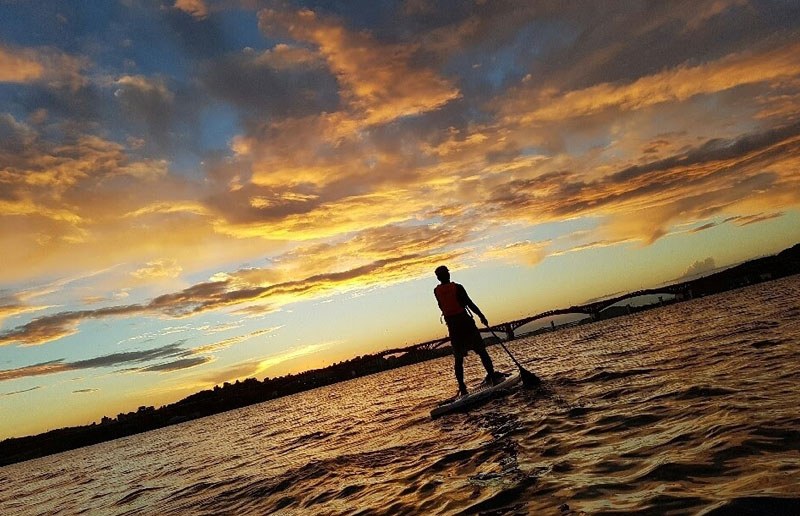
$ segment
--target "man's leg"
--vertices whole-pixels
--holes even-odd
[[[493,363],[484,345],[481,344],[480,346],[476,346],[475,351],[479,356],[486,371],[490,379],[494,373]]]
[[[482,337],[478,329],[473,323],[474,330],[471,336],[471,349],[478,354],[484,367],[487,372],[487,378],[492,378],[494,373],[493,363],[486,349],[486,347]]]
[[[454,353],[455,363],[455,374],[459,387],[459,391],[463,394],[467,393],[467,388],[464,382],[464,377],[463,364],[464,356],[458,353]]]

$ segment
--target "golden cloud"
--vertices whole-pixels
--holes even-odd
[[[622,111],[635,110],[665,102],[681,102],[697,95],[714,93],[749,84],[768,82],[794,77],[800,74],[800,45],[793,44],[763,52],[734,54],[710,63],[694,66],[681,66],[652,75],[646,76],[627,84],[601,83],[584,89],[565,92],[536,88],[532,77],[527,77],[522,86],[492,103],[506,123],[527,124],[537,124],[596,114],[611,108]]]
[[[487,258],[504,260],[511,263],[520,264],[533,267],[538,264],[548,256],[547,249],[550,244],[550,241],[537,242],[523,241],[510,244],[500,247],[493,247],[488,249],[484,254]]]
[[[639,238],[648,244],[667,234],[671,224],[705,219],[714,214],[761,211],[766,207],[795,206],[800,204],[800,179],[794,171],[800,163],[800,124],[794,124],[730,140],[715,140],[664,159],[625,168],[587,182],[579,172],[543,174],[533,178],[512,180],[494,187],[490,199],[497,206],[491,210],[498,217],[539,222],[561,220],[566,217],[589,216],[605,218],[605,224],[598,232],[607,240]]]
[[[162,314],[173,317],[184,317],[229,306],[257,302],[261,303],[268,302],[279,306],[328,293],[346,291],[376,285],[384,285],[406,281],[428,274],[438,263],[454,261],[464,251],[451,251],[425,254],[410,254],[381,259],[336,272],[315,273],[303,279],[291,280],[265,285],[244,283],[241,277],[196,284],[179,292],[159,296],[144,304],[136,304],[107,307],[93,310],[67,311],[40,317],[16,328],[0,333],[0,345],[19,343],[23,345],[39,345],[75,334],[82,320],[149,314]]]
[[[141,280],[145,280],[161,278],[174,278],[180,275],[183,269],[174,259],[162,259],[148,262],[146,266],[138,269],[132,272],[131,275]]]

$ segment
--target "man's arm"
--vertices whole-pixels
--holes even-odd
[[[469,297],[463,285],[459,284],[457,290],[457,294],[459,301],[464,306],[470,309],[473,313],[477,314],[482,324],[488,326],[488,322],[486,318],[479,308]]]
[[[443,310],[440,302],[438,296],[436,296],[436,292],[434,289],[434,297],[436,298],[437,304],[442,312],[443,314]]]

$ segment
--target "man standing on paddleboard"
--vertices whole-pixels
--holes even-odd
[[[448,268],[443,265],[435,268],[435,273],[440,283],[433,291],[448,328],[452,347],[455,359],[455,373],[459,388],[459,396],[468,394],[467,388],[464,382],[463,361],[468,351],[472,350],[478,354],[487,372],[485,383],[491,385],[501,382],[505,378],[504,374],[494,370],[492,361],[486,350],[485,345],[470,312],[477,314],[482,324],[488,326],[488,322],[485,316],[470,298],[462,285],[450,281],[450,274]]]

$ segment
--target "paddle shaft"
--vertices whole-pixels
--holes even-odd
[[[505,346],[502,340],[496,335],[492,329],[487,326],[487,328],[498,341],[498,342],[504,350],[509,356],[518,368],[522,369],[521,365]]]
[[[541,384],[541,380],[533,373],[525,369],[510,352],[505,346],[502,341],[487,324],[486,327],[498,341],[501,346],[519,369],[522,380],[524,386],[531,388],[535,388]]]

